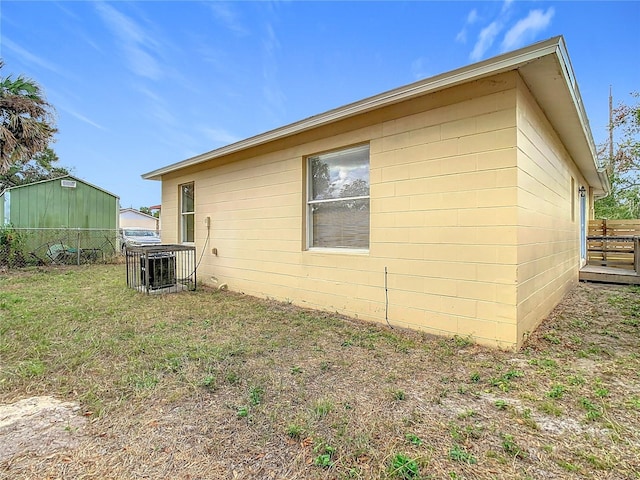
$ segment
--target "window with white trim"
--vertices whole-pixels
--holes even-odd
[[[369,173],[369,144],[307,157],[307,222],[308,238],[307,243],[309,248],[336,248],[365,250],[369,248],[370,212]]]
[[[194,182],[186,184],[180,185],[180,241],[183,243],[194,243],[195,239],[195,207]]]

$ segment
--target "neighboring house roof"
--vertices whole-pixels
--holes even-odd
[[[517,70],[590,185],[595,188],[597,195],[607,195],[610,188],[604,165],[598,164],[595,145],[583,103],[562,35],[501,55],[364,99],[252,137],[152,171],[142,175],[143,179],[160,180],[163,175],[221,157],[301,133],[322,126],[379,109],[397,103],[497,74]]]
[[[130,213],[139,215],[149,219],[152,219],[156,221],[158,220],[158,218],[151,215],[149,215],[136,209],[132,208],[121,208],[119,211],[120,214],[126,213]]]
[[[63,180],[68,179],[81,182],[82,183],[105,193],[119,200],[119,196],[112,193],[77,177],[70,175],[66,175],[58,177],[52,179],[48,179],[40,181],[27,184],[20,185],[9,187],[2,191],[2,195],[4,192],[26,187],[33,185]]]

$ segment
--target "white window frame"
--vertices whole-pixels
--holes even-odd
[[[195,244],[195,182],[187,182],[179,185],[180,217],[180,226],[179,230],[180,236],[180,243],[185,244]],[[184,187],[190,185],[192,186],[193,196],[193,211],[183,211],[185,203],[184,200]],[[187,238],[187,233],[188,217],[191,216],[193,221],[193,238],[190,242]]]
[[[306,180],[307,184],[306,193],[306,248],[310,251],[316,251],[342,253],[357,254],[368,254],[370,245],[370,224],[369,227],[369,237],[366,248],[348,247],[341,247],[337,246],[331,247],[313,245],[313,216],[312,209],[313,205],[364,199],[369,200],[369,209],[370,207],[370,191],[368,195],[326,199],[313,200],[312,169],[311,163],[314,158],[321,157],[328,154],[338,154],[366,148],[369,152],[367,165],[370,172],[370,145],[367,143],[338,149],[327,152],[320,153],[307,156],[305,160],[306,164]]]

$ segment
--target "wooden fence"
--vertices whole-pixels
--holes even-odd
[[[587,238],[587,264],[619,268],[639,271],[640,267],[640,220],[590,220]]]

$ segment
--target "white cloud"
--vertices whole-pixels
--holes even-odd
[[[24,63],[32,64],[68,78],[68,75],[52,63],[28,51],[6,37],[2,37],[1,42],[3,47],[8,49],[15,53]]]
[[[499,12],[493,20],[488,25],[481,29],[473,49],[469,56],[472,61],[478,61],[482,59],[487,51],[492,47],[497,37],[502,31],[512,15],[512,6],[515,0],[504,0]],[[467,26],[480,20],[480,17],[475,9],[467,15]],[[463,40],[466,41],[466,29],[457,35],[463,34]]]
[[[223,129],[219,129],[206,127],[202,127],[200,130],[204,133],[205,136],[215,144],[226,145],[234,143],[242,139]]]
[[[553,7],[549,7],[545,12],[539,9],[531,10],[527,16],[519,21],[507,31],[501,45],[503,51],[511,50],[519,47],[533,40],[538,33],[548,27],[554,15],[555,11]]]
[[[78,112],[75,111],[68,108],[62,107],[62,109],[74,117],[98,129],[103,130],[107,130],[103,126],[95,122],[83,115]]]
[[[245,36],[249,34],[249,30],[243,25],[238,18],[238,15],[235,9],[233,9],[229,3],[216,1],[217,2],[211,2],[207,4],[217,19],[227,28],[233,32],[241,36]]]
[[[497,36],[503,28],[501,23],[497,21],[494,21],[486,27],[482,29],[471,53],[470,54],[470,59],[474,61],[480,60],[488,49],[492,46]]]
[[[277,119],[284,110],[286,97],[280,86],[278,79],[278,66],[277,55],[280,45],[275,30],[269,22],[266,26],[266,36],[262,41],[262,48],[263,76],[264,84],[262,89],[266,104],[269,108],[269,113]]]
[[[107,25],[114,33],[120,42],[130,68],[135,74],[152,79],[159,79],[162,75],[162,69],[150,50],[158,49],[158,43],[138,24],[133,20],[105,3],[97,3],[96,7],[100,15]]]
[[[476,9],[473,9],[468,13],[465,24],[461,30],[460,30],[456,36],[456,41],[462,43],[466,43],[467,39],[467,27],[475,23],[479,18],[478,14]]]
[[[509,10],[513,2],[513,0],[505,0],[502,7],[501,13],[505,13],[508,9]]]
[[[411,71],[414,78],[416,80],[429,77],[430,75],[427,66],[427,60],[423,57],[419,57],[412,62],[411,67]]]

